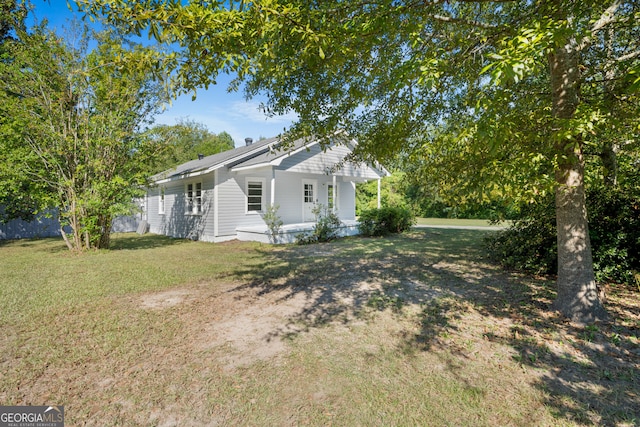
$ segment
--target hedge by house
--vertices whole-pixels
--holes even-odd
[[[409,209],[402,207],[383,207],[379,209],[370,209],[361,212],[359,218],[359,229],[361,234],[365,236],[380,236],[395,233],[400,233],[409,229],[415,222],[415,217]]]

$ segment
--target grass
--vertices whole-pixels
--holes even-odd
[[[417,225],[449,226],[476,227],[487,227],[494,226],[497,225],[492,223],[488,220],[480,219],[468,219],[446,218],[417,218]],[[507,226],[509,222],[505,221],[498,224],[498,226]]]
[[[115,235],[114,249],[77,256],[67,253],[61,241],[48,239],[0,243],[0,320],[4,330],[0,342],[0,404],[64,404],[68,425],[439,425],[633,425],[640,421],[637,371],[638,317],[637,295],[624,288],[613,294],[609,307],[615,322],[579,329],[558,319],[547,309],[552,295],[548,279],[506,274],[483,259],[482,238],[490,232],[466,230],[419,230],[387,238],[350,238],[327,244],[304,246],[274,246],[236,242],[213,244],[171,239],[159,236]]]
[[[230,266],[239,265],[239,260],[249,266],[258,254],[251,254],[252,245],[232,245],[216,246],[158,236],[148,236],[138,239],[131,235],[115,235],[113,250],[96,252],[78,256],[68,253],[59,239],[29,240],[6,243],[0,246],[2,253],[2,291],[3,309],[0,315],[3,322],[11,323],[19,319],[46,316],[53,310],[63,310],[94,303],[100,299],[138,292],[162,289],[180,284],[213,279],[232,272]]]

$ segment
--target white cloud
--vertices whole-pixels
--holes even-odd
[[[288,113],[284,115],[268,117],[261,108],[261,103],[257,101],[234,101],[231,105],[231,114],[258,123],[268,122],[270,124],[285,124],[287,125],[298,119],[298,115],[294,113]]]
[[[260,102],[256,100],[247,101],[234,94],[214,90],[200,93],[195,101],[191,101],[191,96],[181,96],[162,114],[156,118],[156,123],[171,125],[175,124],[181,119],[189,119],[206,125],[209,130],[215,133],[226,132],[230,134],[237,146],[244,145],[244,138],[250,137],[256,140],[260,137],[271,137],[280,134],[297,119],[297,115],[292,113],[280,116],[268,117],[260,109]]]

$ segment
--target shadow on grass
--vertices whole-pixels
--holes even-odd
[[[260,295],[276,292],[282,293],[281,301],[303,294],[308,302],[305,308],[293,321],[308,327],[319,326],[327,322],[358,316],[364,308],[383,310],[394,305],[398,308],[406,304],[421,304],[450,291],[425,284],[422,279],[425,253],[434,255],[450,249],[447,240],[424,241],[421,237],[426,233],[418,231],[404,236],[393,236],[385,238],[349,238],[330,243],[259,250],[266,261],[247,268],[236,270],[234,274],[246,283],[233,290],[252,288]],[[462,231],[456,244],[463,246],[473,240]]]
[[[112,235],[111,242],[111,246],[109,250],[143,250],[191,243],[190,240],[169,237],[164,235],[148,234],[140,235],[136,233],[116,233]]]
[[[487,232],[468,230],[415,230],[404,235],[385,238],[350,238],[327,244],[259,249],[265,262],[234,271],[245,283],[236,289],[252,288],[262,295],[278,291],[281,300],[304,296],[305,307],[289,321],[301,331],[331,322],[349,322],[373,310],[394,310],[399,313],[409,305],[419,307],[419,332],[405,336],[399,352],[450,350],[439,337],[457,332],[469,306],[483,317],[509,321],[513,325],[507,333],[487,332],[475,338],[505,344],[516,351],[515,362],[544,372],[535,384],[547,397],[546,404],[558,418],[569,419],[582,424],[605,425],[637,425],[640,421],[640,388],[638,336],[640,312],[627,302],[637,299],[637,294],[610,300],[609,307],[613,319],[610,323],[577,329],[549,310],[554,296],[552,280],[506,273],[484,259],[482,240]],[[287,335],[293,328],[284,328]],[[450,370],[459,369],[450,364]]]
[[[545,372],[535,385],[548,396],[546,404],[557,417],[587,425],[640,425],[640,350],[638,346],[640,310],[634,302],[638,300],[638,293],[615,291],[610,297],[608,308],[613,318],[610,322],[582,327],[575,326],[550,309],[555,296],[553,280],[506,273],[494,268],[485,267],[479,271],[458,268],[454,265],[437,264],[425,267],[427,271],[440,270],[441,277],[459,289],[458,295],[485,318],[509,319],[513,325],[507,334],[484,333],[484,339],[507,345],[517,351],[514,360],[524,366]],[[443,331],[449,331],[460,315],[460,308],[454,304],[444,307],[436,300],[423,308],[421,330],[404,345],[414,345],[425,351],[443,343],[435,338]]]
[[[134,233],[113,233],[111,239],[111,246],[109,250],[140,250],[157,248],[191,243],[191,240],[183,239],[173,238],[162,235],[149,234],[141,235]],[[69,252],[62,237],[48,237],[46,238],[40,238],[9,240],[0,240],[0,247],[11,247],[32,248],[39,251],[46,251],[52,253],[65,252]]]
[[[43,238],[32,238],[24,239],[4,240],[0,240],[0,248],[4,247],[8,248],[13,247],[25,248],[32,249],[36,251],[44,251],[50,253],[60,253],[69,252],[69,251],[61,237],[47,237]]]

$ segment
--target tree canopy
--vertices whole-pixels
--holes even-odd
[[[160,172],[182,163],[192,160],[197,159],[200,154],[206,156],[233,149],[235,145],[233,139],[227,132],[223,132],[216,134],[209,131],[205,125],[188,119],[184,119],[173,125],[157,125],[149,129],[146,135],[158,144],[167,148],[163,153],[156,161],[155,171]]]
[[[432,183],[444,194],[461,201],[468,199],[482,200],[500,193],[525,200],[544,192],[555,192],[558,233],[558,298],[555,306],[573,320],[590,321],[606,317],[594,282],[584,194],[585,169],[593,166],[588,151],[599,152],[603,174],[611,178],[614,157],[624,151],[637,159],[638,113],[638,89],[640,85],[640,6],[632,0],[540,0],[523,2],[498,0],[420,1],[381,0],[361,2],[291,0],[215,1],[144,0],[140,1],[76,0],[89,14],[100,16],[127,32],[143,34],[180,48],[164,59],[164,66],[176,73],[178,83],[186,91],[212,84],[220,72],[237,73],[232,89],[244,82],[247,95],[265,94],[267,114],[280,114],[295,111],[300,119],[289,132],[292,137],[324,133],[343,128],[359,140],[359,155],[364,158],[389,159],[401,151],[420,166],[425,183]]]

